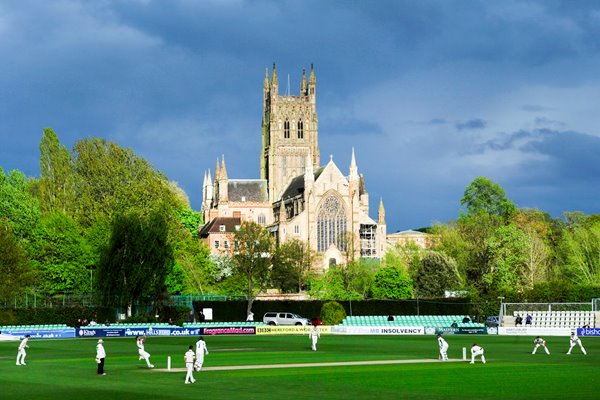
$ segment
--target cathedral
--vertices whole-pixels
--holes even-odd
[[[225,255],[231,252],[234,233],[244,221],[253,221],[266,227],[280,243],[296,238],[307,243],[318,253],[322,270],[358,257],[379,258],[383,256],[386,243],[386,227],[383,201],[379,202],[377,222],[369,216],[369,199],[363,175],[359,172],[353,148],[347,174],[340,170],[331,157],[325,165],[321,166],[318,138],[318,120],[316,106],[316,78],[312,65],[308,78],[303,70],[299,96],[280,95],[276,68],[274,64],[271,76],[267,67],[263,88],[262,143],[260,158],[260,179],[233,179],[228,176],[224,155],[217,162],[213,177],[209,169],[204,175],[202,211],[205,224],[200,227],[199,236],[206,241],[213,254]]]

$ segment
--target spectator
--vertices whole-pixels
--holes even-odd
[[[205,320],[205,316],[203,312],[204,311],[200,311],[198,316],[199,322],[204,322]]]
[[[529,314],[527,314],[526,319],[526,325],[531,325],[532,323],[532,316]]]
[[[247,316],[246,321],[249,322],[253,322],[254,320],[254,315],[252,311],[250,311]]]
[[[451,324],[452,329],[453,328],[458,328],[458,324],[456,320]]]
[[[462,321],[462,323],[469,323],[471,322],[469,317],[467,316],[465,316]]]
[[[519,315],[521,314],[517,314],[516,318],[515,319],[515,326],[520,325],[522,325],[523,321],[523,318]]]
[[[195,322],[194,310],[190,310],[188,317],[188,323],[192,323]]]
[[[387,320],[390,321],[394,321],[394,316],[391,314],[389,315]]]

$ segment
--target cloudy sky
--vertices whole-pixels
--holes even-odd
[[[214,166],[216,158],[224,153],[230,178],[258,178],[262,107],[262,85],[266,67],[276,63],[282,92],[286,90],[289,75],[291,94],[298,94],[301,71],[314,63],[317,80],[317,105],[322,165],[330,156],[346,174],[353,146],[371,198],[373,218],[380,197],[386,206],[388,232],[421,227],[457,218],[464,189],[476,176],[485,176],[499,183],[519,207],[536,207],[558,217],[565,211],[600,213],[600,3],[596,1],[451,1],[351,1],[142,0],[132,1],[2,0],[0,4],[0,164],[4,170],[19,169],[32,176],[39,176],[39,141],[44,127],[52,127],[66,147],[87,136],[104,137],[134,150],[186,190],[194,209],[200,209],[203,171]]]

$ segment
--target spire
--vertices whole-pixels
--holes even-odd
[[[380,198],[380,202],[378,212],[378,224],[383,225],[387,224],[386,223],[385,220],[385,211],[382,198]]]
[[[203,184],[203,189],[207,187],[207,173],[208,172],[204,171]]]
[[[351,162],[349,170],[349,180],[351,181],[355,181],[359,180],[358,171],[358,169],[356,163],[355,156],[354,147],[352,147],[352,151]]]
[[[227,180],[228,179],[227,172],[226,168],[224,155],[222,155],[221,169],[220,172],[220,178],[223,179]]]
[[[207,176],[207,181],[209,186],[212,186],[212,178],[211,174],[210,169],[208,169]]]
[[[272,79],[271,81],[272,85],[277,85],[278,87],[278,79],[276,69],[276,65],[274,62],[273,64]]]
[[[264,82],[264,89],[267,90],[268,90],[269,86],[269,78],[268,67],[266,67],[266,70]]]
[[[301,86],[300,91],[301,95],[306,95],[307,93],[307,85],[306,74],[305,69],[303,69],[302,74]]]
[[[315,65],[311,64],[311,69],[310,73],[309,82],[311,84],[316,84],[316,80],[314,70],[314,66]]]
[[[220,178],[220,171],[219,160],[217,156],[215,171],[215,179],[217,182]]]
[[[366,188],[365,182],[363,174],[360,174],[359,177],[359,193],[360,195],[365,194],[367,193]]]

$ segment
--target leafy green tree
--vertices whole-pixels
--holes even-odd
[[[356,300],[364,298],[355,292],[349,292],[346,288],[342,269],[338,267],[328,268],[326,272],[319,276],[312,277],[309,283],[309,295],[313,298],[323,300]]]
[[[40,290],[45,293],[67,292],[72,293],[89,293],[92,289],[88,270],[94,265],[95,259],[91,248],[82,235],[76,222],[62,211],[58,211],[43,217],[39,225],[33,231],[28,250],[33,265],[38,275],[38,281]]]
[[[121,307],[126,307],[129,315],[133,305],[138,301],[159,300],[166,292],[166,278],[171,271],[174,260],[172,244],[168,240],[168,223],[164,209],[151,212],[148,216],[132,213],[116,216],[113,222],[112,234],[109,245],[104,252],[98,266],[98,276],[97,283],[100,296],[103,304]]]
[[[11,171],[9,175],[5,175],[4,171],[0,167],[0,216],[5,217],[11,227],[13,233],[18,240],[24,240],[39,222],[41,214],[38,200],[30,194],[31,179],[28,179],[21,171],[15,170]]]
[[[210,251],[207,246],[196,238],[191,236],[186,229],[185,233],[187,237],[178,239],[173,241],[175,262],[173,270],[168,277],[168,287],[169,293],[202,294],[207,292],[213,290],[218,279],[218,271],[210,256]]]
[[[179,221],[189,232],[193,237],[197,237],[199,227],[202,222],[202,213],[193,210],[189,208],[185,208],[179,209],[176,213]]]
[[[294,239],[282,244],[276,249],[273,264],[271,276],[273,285],[282,289],[283,293],[300,292],[305,284],[312,267],[316,259],[316,254],[307,243]]]
[[[337,325],[341,323],[346,317],[346,313],[344,307],[339,303],[335,301],[330,301],[324,303],[321,308],[320,315],[324,324],[327,325]]]
[[[468,185],[461,200],[461,205],[466,208],[467,215],[471,215],[483,213],[498,216],[506,219],[513,215],[516,211],[516,207],[514,203],[507,198],[504,189],[496,183],[485,177],[477,177]]]
[[[420,261],[420,258],[423,250],[413,242],[402,244],[397,243],[387,249],[383,258],[382,263],[383,267],[392,267],[401,269],[409,277],[416,269]]]
[[[414,286],[416,293],[419,297],[443,297],[445,290],[452,290],[460,288],[461,282],[456,263],[452,258],[442,253],[432,251],[427,253],[421,261],[419,268],[414,278]]]
[[[34,276],[25,253],[18,241],[13,234],[10,225],[7,220],[2,218],[0,221],[0,300],[6,301],[14,299],[13,297],[22,293],[31,285],[34,283]]]
[[[402,268],[395,266],[391,266],[382,268],[375,273],[375,280],[372,291],[373,297],[379,299],[409,299],[413,297],[413,282]]]
[[[39,197],[42,210],[46,213],[56,212],[58,211],[72,215],[73,209],[75,205],[75,182],[71,155],[65,146],[61,146],[58,138],[54,131],[49,128],[45,128],[44,133],[40,142],[40,168],[39,191]]]
[[[522,292],[526,287],[527,263],[531,245],[528,237],[513,224],[499,227],[486,241],[487,249],[489,256],[488,268],[484,273],[483,280],[487,287],[488,291],[513,292]]]
[[[562,258],[565,265],[565,274],[572,282],[577,283],[591,285],[600,285],[600,221],[592,223],[589,227],[584,223],[575,225],[571,228],[565,231],[561,245]]]
[[[99,219],[105,219],[112,220],[113,216],[134,212],[143,216],[147,216],[156,208],[163,207],[169,215],[180,205],[169,181],[161,173],[157,171],[145,160],[135,155],[131,149],[124,149],[112,142],[107,142],[102,139],[91,138],[78,141],[74,147],[73,155],[77,200],[77,220],[85,227],[91,226]]]
[[[235,267],[237,274],[244,276],[248,283],[247,292],[247,316],[251,311],[253,302],[257,293],[265,290],[270,280],[270,273],[271,259],[273,255],[275,247],[273,238],[267,230],[262,226],[251,221],[243,223],[234,236],[235,248],[233,258]]]

